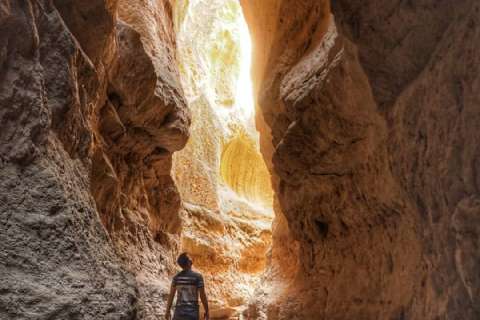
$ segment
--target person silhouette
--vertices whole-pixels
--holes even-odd
[[[184,252],[178,256],[177,263],[183,269],[173,277],[167,303],[166,314],[166,320],[171,320],[171,308],[176,292],[177,296],[173,320],[199,320],[199,306],[198,299],[199,295],[205,311],[205,320],[209,320],[209,310],[207,297],[205,291],[203,276],[199,273],[192,270],[193,261],[190,258],[186,252]]]

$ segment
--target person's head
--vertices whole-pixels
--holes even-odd
[[[192,261],[186,252],[185,252],[181,254],[180,254],[177,259],[177,262],[180,267],[185,270],[191,268],[191,267],[193,263]]]

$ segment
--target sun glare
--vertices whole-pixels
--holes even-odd
[[[239,78],[237,83],[236,100],[236,106],[248,120],[254,113],[255,108],[253,94],[253,87],[251,77],[252,48],[252,45],[249,30],[243,15],[240,19],[239,32],[240,30],[240,46],[241,50],[240,71]]]

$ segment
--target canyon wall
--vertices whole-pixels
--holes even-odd
[[[239,8],[237,3],[157,0],[2,0],[0,8],[0,319],[156,319],[162,315],[169,278],[175,270],[174,258],[181,248],[191,252],[199,269],[204,270],[218,317],[238,313],[257,285],[246,316],[251,319],[480,319],[480,223],[479,124],[480,58],[480,4],[473,0],[446,1],[430,0],[409,1],[285,0],[240,1],[254,42],[253,75],[257,109],[256,126],[260,133],[258,145],[252,123],[236,112],[234,80],[239,76],[237,31],[232,22]],[[275,218],[271,235],[268,207],[273,198],[258,147],[273,178]],[[204,6],[194,18],[189,8],[199,3]],[[188,105],[192,108],[192,139],[187,143],[191,118]],[[219,16],[233,25],[215,25]],[[267,270],[259,283],[257,277],[267,263]],[[177,40],[186,46],[177,54]]]
[[[364,1],[355,3],[348,1],[299,1],[268,1],[255,2],[244,0],[242,4],[254,41],[254,77],[257,102],[257,126],[261,132],[263,153],[273,175],[277,200],[270,265],[257,299],[250,306],[250,318],[287,319],[476,319],[480,317],[479,300],[479,221],[478,146],[479,90],[480,8],[476,1]]]
[[[194,258],[196,267],[204,272],[215,316],[229,316],[242,310],[266,262],[265,255],[271,240],[270,230],[272,193],[269,174],[259,152],[252,112],[247,119],[236,100],[238,78],[242,76],[241,51],[237,30],[242,8],[233,0],[224,9],[222,0],[197,6],[194,2],[170,1],[91,0],[85,1],[7,1],[0,5],[0,50],[1,188],[1,280],[0,317],[11,319],[105,319],[156,319],[163,314],[170,277],[177,269],[174,260],[179,250],[187,250]],[[187,104],[192,108],[194,119],[192,130],[194,134],[189,143],[190,112]],[[172,154],[186,146],[176,159],[172,174]],[[177,58],[177,37],[183,45]],[[211,9],[220,14],[201,15]],[[21,39],[16,36],[18,31],[27,35]],[[181,32],[182,23],[192,20]]]
[[[188,140],[189,114],[176,67],[172,9],[169,1],[6,1],[0,4],[0,175],[0,242],[2,258],[0,264],[0,319],[155,319],[160,313],[168,284],[165,279],[174,271],[174,257],[179,246],[180,218],[178,214],[181,199],[170,175],[172,153],[182,148]]]

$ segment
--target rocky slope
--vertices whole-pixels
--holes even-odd
[[[273,238],[271,270],[266,276],[263,293],[267,297],[252,304],[250,316],[254,318],[289,319],[477,319],[480,315],[478,293],[479,247],[477,149],[479,106],[476,92],[480,83],[478,73],[479,5],[474,1],[447,2],[423,1],[364,1],[355,5],[350,1],[324,1],[270,1],[256,2],[242,1],[244,10],[255,40],[255,77],[258,108],[257,122],[262,134],[264,154],[270,159],[279,203]],[[284,270],[285,261],[292,261],[293,267]]]

